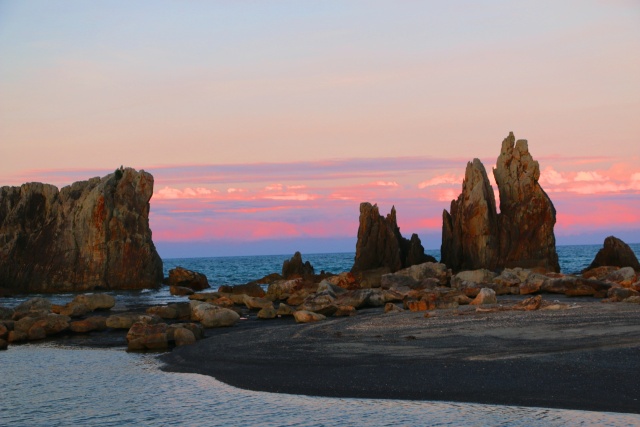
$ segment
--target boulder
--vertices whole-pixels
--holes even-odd
[[[640,304],[640,296],[632,296],[622,301],[626,303],[631,303]]]
[[[303,284],[302,279],[294,279],[290,280],[280,280],[274,282],[268,286],[267,292],[265,297],[273,301],[281,300],[285,300],[291,296],[294,293],[302,288]]]
[[[266,320],[267,319],[272,319],[276,317],[277,313],[273,305],[262,308],[257,314],[257,318],[260,319]]]
[[[190,288],[186,287],[178,286],[170,286],[170,294],[176,296],[190,296],[194,294],[194,290]]]
[[[175,307],[176,306],[169,305],[165,306],[157,306],[149,307],[146,311],[147,314],[155,315],[163,319],[177,319],[178,315],[177,311]]]
[[[336,304],[352,306],[358,309],[370,306],[382,305],[382,303],[374,305],[371,300],[376,293],[371,289],[359,289],[357,290],[349,291],[339,296],[335,300]]]
[[[88,294],[78,295],[74,298],[72,302],[85,305],[90,311],[103,310],[108,310],[114,307],[116,302],[115,298],[111,295],[103,293],[96,293],[92,294]]]
[[[0,350],[6,350],[8,347],[8,341],[5,340],[0,338]]]
[[[93,331],[101,331],[107,329],[106,322],[106,318],[103,316],[93,316],[83,320],[73,321],[70,324],[70,331],[77,333],[85,333]]]
[[[220,293],[216,292],[204,292],[200,293],[193,293],[189,295],[188,299],[191,300],[201,301],[205,302],[205,301],[217,299],[221,297]]]
[[[549,278],[541,274],[533,273],[528,276],[524,282],[519,285],[519,291],[521,295],[531,294],[536,293],[540,291],[543,285]]]
[[[0,235],[4,237],[0,249],[0,289],[23,293],[54,293],[87,291],[99,289],[136,289],[157,287],[162,281],[162,262],[152,241],[149,225],[149,201],[153,193],[153,178],[149,173],[122,168],[104,177],[74,183],[59,190],[55,186],[39,183],[28,183],[18,187],[0,187]]]
[[[49,335],[53,335],[61,332],[69,328],[70,320],[68,316],[52,313],[41,315],[35,317],[24,317],[14,323],[14,331],[21,336],[26,335],[26,338],[30,340],[42,339]]]
[[[500,196],[500,215],[497,211],[494,194],[484,167],[478,158],[467,164],[461,193],[457,199],[451,202],[450,212],[443,211],[442,244],[441,248],[442,262],[456,271],[484,268],[492,270],[517,267],[559,272],[559,266],[553,229],[556,221],[556,213],[553,204],[537,182],[540,175],[539,164],[529,154],[527,140],[516,140],[512,132],[502,143],[501,153],[493,170]]]
[[[80,317],[84,316],[91,311],[89,307],[85,304],[74,301],[69,303],[54,310],[59,314],[71,317]]]
[[[432,307],[429,303],[429,301],[424,299],[416,300],[408,299],[404,301],[404,308],[412,312],[418,312],[430,310],[436,308],[434,303]]]
[[[112,315],[107,318],[105,323],[108,328],[117,329],[130,329],[134,323],[138,322],[140,315],[132,313],[120,313],[122,314]]]
[[[497,304],[496,294],[493,289],[486,288],[482,288],[474,300],[470,302],[470,305],[480,305]]]
[[[385,313],[396,312],[403,312],[404,310],[396,305],[396,304],[389,302],[390,303],[386,303],[384,307],[384,311]]]
[[[228,309],[219,307],[206,303],[201,303],[192,308],[192,317],[201,323],[203,327],[207,328],[226,327],[235,325],[240,317],[235,311]]]
[[[305,310],[299,310],[293,313],[296,323],[306,323],[319,321],[327,319],[324,315],[309,311]]]
[[[194,334],[191,330],[185,328],[179,327],[181,328],[176,328],[173,334],[174,340],[176,346],[181,346],[194,344],[196,342],[196,338]]]
[[[210,287],[207,277],[204,274],[189,270],[182,267],[177,267],[169,271],[168,283],[171,287],[175,286],[190,289],[194,291],[198,291],[206,289]]]
[[[284,303],[281,303],[278,307],[276,314],[278,316],[292,316],[293,314],[296,310],[292,307]]]
[[[604,240],[603,248],[599,250],[594,259],[587,269],[588,270],[598,267],[607,266],[630,267],[637,271],[640,271],[640,264],[633,250],[623,241],[613,236],[609,236]]]
[[[52,306],[51,302],[47,299],[39,297],[35,297],[28,300],[22,303],[15,307],[14,312],[13,318],[15,318],[33,311],[41,311],[48,312],[52,310]]]
[[[629,287],[638,280],[638,277],[635,270],[631,267],[624,267],[610,273],[604,277],[605,281],[613,282],[625,287]]]
[[[225,293],[235,295],[247,295],[251,297],[258,297],[260,298],[265,297],[266,293],[261,286],[255,283],[249,283],[242,285],[233,285],[235,286],[227,285],[219,286],[218,293]]]
[[[351,270],[352,273],[385,267],[394,272],[415,264],[419,264],[429,261],[436,262],[434,258],[426,255],[418,236],[414,234],[410,240],[403,238],[397,225],[395,206],[391,208],[391,213],[384,217],[379,214],[378,206],[366,202],[360,204],[359,226],[356,247],[356,254],[353,266]]]
[[[608,290],[612,287],[611,283],[604,282],[596,280],[573,276],[563,276],[556,278],[550,278],[543,283],[540,290],[543,292],[549,293],[564,294],[568,296],[593,296],[602,298],[606,296]]]
[[[335,317],[346,317],[356,315],[356,311],[355,307],[351,306],[340,305],[339,307],[338,305],[336,312],[332,315]]]
[[[620,287],[613,287],[608,290],[607,294],[608,300],[617,302],[625,300],[631,297],[639,296],[640,292],[628,288]]]
[[[541,295],[538,295],[534,297],[529,297],[523,300],[514,305],[514,310],[518,310],[531,311],[541,309],[543,301]]]
[[[582,277],[586,278],[590,278],[598,280],[602,280],[611,273],[615,271],[620,269],[620,267],[614,266],[601,266],[590,269],[587,269],[582,272]]]
[[[252,309],[259,310],[265,308],[273,308],[273,303],[270,299],[256,297],[252,297],[245,295],[243,299],[244,303],[248,309]]]
[[[297,278],[312,277],[315,273],[313,267],[309,261],[303,262],[300,252],[296,252],[291,259],[283,261],[282,272],[282,277],[287,280]]]
[[[360,285],[356,277],[353,273],[349,272],[344,272],[340,274],[330,277],[324,280],[334,286],[344,289],[349,290],[359,289]]]
[[[175,337],[174,335],[176,330],[183,328],[191,331],[197,341],[198,340],[203,339],[205,335],[205,331],[202,325],[198,323],[176,323],[168,326],[167,331],[167,337],[169,342],[175,341]]]
[[[140,321],[133,324],[129,330],[126,337],[129,350],[162,350],[168,348],[167,328],[167,324],[161,323],[150,324],[144,321]]]

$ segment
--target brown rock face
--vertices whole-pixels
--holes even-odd
[[[477,158],[467,165],[462,192],[458,199],[451,202],[451,212],[443,211],[442,262],[456,271],[485,268],[493,270],[508,267],[534,268],[546,271],[559,271],[559,266],[553,230],[556,220],[556,213],[553,204],[538,183],[540,174],[539,165],[530,155],[526,139],[517,141],[511,132],[502,143],[502,148],[494,173],[500,196],[500,215],[497,211],[493,191],[482,163]]]
[[[148,218],[154,178],[147,172],[126,168],[104,177],[75,183],[60,190],[50,184],[28,183],[18,187],[0,187],[0,289],[8,289],[19,292],[61,292],[103,289],[138,289],[158,286],[162,279],[162,262],[152,241]]]
[[[631,267],[636,271],[640,271],[640,264],[633,250],[623,241],[613,236],[610,236],[605,239],[603,248],[598,251],[594,260],[587,269],[588,270],[598,267],[606,266]]]
[[[418,236],[414,233],[410,240],[402,237],[397,223],[395,206],[385,218],[380,215],[378,207],[365,202],[360,204],[360,213],[358,235],[355,260],[351,272],[359,272],[384,267],[388,268],[392,272],[414,265],[430,261],[435,262],[434,258],[424,254],[424,249]]]

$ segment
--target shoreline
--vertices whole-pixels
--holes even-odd
[[[423,313],[407,312],[383,314],[381,309],[364,309],[353,317],[333,318],[310,324],[297,324],[291,319],[284,318],[270,321],[248,320],[229,328],[207,330],[207,338],[191,346],[178,347],[159,357],[165,371],[205,374],[238,388],[267,392],[343,398],[369,398],[461,402],[640,414],[640,383],[636,380],[640,367],[640,306],[633,304],[605,304],[594,298],[570,298],[553,296],[574,306],[570,309],[555,311],[515,311],[477,312],[471,308],[455,310],[436,310],[426,319]],[[510,305],[520,298],[499,298],[499,304]]]

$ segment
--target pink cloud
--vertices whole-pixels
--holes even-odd
[[[399,185],[397,182],[393,181],[374,181],[376,182],[372,182],[371,185],[381,187],[398,187]]]
[[[464,179],[464,175],[459,175],[449,173],[451,174],[447,174],[436,176],[428,180],[420,182],[418,185],[418,189],[423,189],[428,187],[437,186],[443,184],[451,184],[460,185]]]

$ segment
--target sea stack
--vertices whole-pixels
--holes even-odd
[[[605,240],[602,248],[599,250],[594,259],[587,269],[588,270],[598,267],[606,266],[627,267],[631,267],[636,271],[640,271],[640,264],[633,250],[623,241],[613,236],[609,236]]]
[[[355,260],[351,272],[360,272],[384,267],[388,268],[391,273],[410,266],[430,261],[435,262],[434,258],[425,254],[424,249],[417,234],[412,234],[410,241],[402,236],[397,223],[395,206],[386,217],[381,216],[377,205],[365,202],[360,204],[360,210],[359,225]]]
[[[39,183],[28,183],[18,187],[0,187],[0,288],[18,293],[41,292],[45,293],[119,289],[136,289],[157,287],[163,279],[162,262],[152,241],[149,225],[149,201],[153,193],[153,176],[146,172],[122,167],[107,176],[74,183],[59,190],[56,186]]]
[[[452,201],[450,212],[443,211],[442,262],[455,271],[485,268],[493,270],[518,267],[558,272],[559,266],[555,245],[554,227],[556,220],[556,212],[553,204],[538,182],[540,174],[539,164],[532,157],[528,150],[527,140],[516,140],[511,131],[508,137],[503,140],[501,152],[493,171],[500,195],[500,214],[497,213],[494,195],[483,165],[477,158],[468,164],[461,194],[457,200]]]

